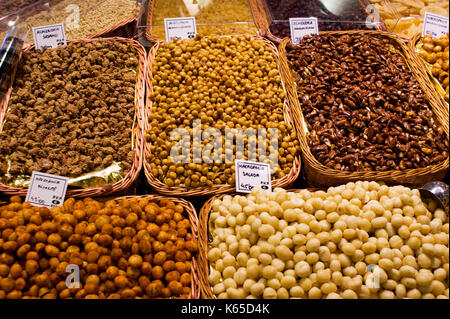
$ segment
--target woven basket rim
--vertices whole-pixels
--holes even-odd
[[[392,170],[380,172],[374,171],[367,171],[353,172],[341,171],[329,168],[319,162],[313,155],[307,142],[307,135],[303,128],[305,121],[297,93],[296,86],[291,74],[289,72],[289,77],[288,84],[290,93],[291,103],[298,108],[300,116],[297,120],[296,125],[301,143],[303,157],[304,171],[309,169],[315,174],[324,176],[323,179],[339,179],[340,184],[351,181],[362,180],[366,180],[383,181],[389,183],[394,183],[417,184],[413,183],[404,182],[404,180],[409,179],[417,180],[429,176],[439,175],[444,175],[448,169],[449,161],[449,157],[440,163],[423,168],[408,169],[403,171],[396,170]],[[318,33],[321,35],[331,34],[342,35],[361,34],[361,33],[379,37],[386,37],[399,46],[411,71],[418,81],[427,98],[429,106],[436,118],[440,126],[442,126],[448,139],[449,133],[448,116],[446,121],[443,109],[445,107],[437,96],[431,92],[427,81],[427,75],[422,66],[418,64],[413,54],[399,36],[390,33],[379,31],[369,31],[325,31]],[[290,42],[290,38],[285,38],[279,45],[279,50],[284,53],[286,49],[286,45]],[[311,185],[322,185],[322,183],[312,182]],[[283,63],[288,64],[287,58]],[[282,57],[287,55],[282,53]]]
[[[150,151],[150,143],[144,140],[144,162],[143,166],[147,181],[158,193],[166,195],[189,197],[203,196],[220,193],[227,193],[235,191],[235,186],[226,184],[222,185],[216,185],[209,187],[198,187],[194,188],[178,187],[169,187],[160,181],[152,174],[148,158]],[[274,45],[265,39],[259,36],[250,36],[259,39],[265,42],[272,49],[279,66],[279,70],[282,81],[283,88],[286,94],[285,103],[283,109],[284,121],[292,125],[295,134],[295,117],[297,116],[293,107],[291,106],[287,97],[287,90],[284,81],[285,78],[282,74],[281,66],[278,62],[279,58],[279,54]],[[152,86],[152,63],[155,57],[160,44],[166,41],[158,41],[150,50],[148,57],[147,85],[146,118],[150,115],[152,106],[150,95],[153,91]],[[293,165],[289,173],[280,179],[272,180],[272,187],[285,187],[293,183],[297,178],[300,173],[301,167],[301,158],[299,153],[294,158]],[[145,130],[148,130],[150,125],[149,121],[146,121]]]
[[[116,41],[132,45],[137,52],[139,57],[139,64],[135,87],[135,104],[136,120],[135,137],[136,141],[135,150],[135,156],[132,167],[126,175],[118,182],[98,187],[88,188],[73,188],[69,186],[67,190],[66,197],[77,197],[106,196],[126,189],[136,181],[142,166],[143,156],[142,152],[144,139],[144,107],[145,81],[147,66],[147,61],[144,47],[138,42],[131,39],[116,37],[108,38],[90,38],[70,40],[67,41],[68,44],[83,42],[106,41]],[[0,193],[12,195],[26,195],[28,188],[24,188],[14,187],[0,183]],[[13,83],[12,83],[5,97],[0,104],[0,121],[4,121],[9,105],[9,100],[12,90]],[[31,45],[23,49],[23,52],[31,50],[36,46]]]
[[[255,19],[260,23],[257,26],[260,34],[261,34],[277,44],[279,44],[283,39],[277,36],[272,33],[270,28],[272,20],[275,20],[271,16],[271,11],[268,6],[265,0],[255,0],[257,4],[258,8],[255,12],[259,17]],[[367,14],[369,16],[370,14],[367,10],[367,6],[371,4],[367,0],[358,0],[361,7]],[[383,21],[380,21],[380,23],[376,25],[376,31],[389,31]],[[352,23],[366,23],[363,21],[349,21]],[[354,31],[369,31],[367,30],[351,30]],[[332,21],[337,23],[341,23],[341,21]],[[325,20],[318,20],[321,21],[327,21]],[[334,31],[337,32],[342,32],[340,31]]]
[[[191,227],[191,231],[194,240],[197,244],[199,246],[198,234],[199,224],[198,216],[196,210],[192,204],[192,203],[182,198],[172,197],[165,196],[157,194],[148,194],[144,195],[135,195],[121,196],[112,199],[119,201],[125,199],[147,199],[155,201],[164,200],[169,200],[179,204],[184,208],[187,215],[189,219]],[[192,299],[200,299],[199,267],[199,253],[192,256],[191,263],[191,283],[192,281],[190,297]]]

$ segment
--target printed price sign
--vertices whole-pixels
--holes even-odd
[[[55,48],[60,45],[65,45],[67,44],[65,32],[64,28],[64,24],[59,24],[35,27],[32,28],[35,45],[37,49],[42,50],[48,48]]]
[[[290,24],[291,40],[293,44],[298,44],[302,39],[305,35],[318,34],[319,32],[318,26],[318,22],[317,18],[312,17],[308,18],[290,18],[289,20]]]
[[[429,12],[425,12],[423,28],[422,32],[422,36],[424,36],[428,34],[431,34],[433,38],[438,38],[445,34],[449,33],[449,18],[444,16],[437,15]]]
[[[182,18],[168,18],[164,19],[165,27],[166,38],[166,42],[172,41],[175,37],[181,39],[190,39],[194,38],[197,32],[196,27],[196,22],[195,17],[184,17]]]
[[[26,202],[30,202],[33,206],[46,207],[51,208],[56,206],[60,206],[63,204],[68,185],[69,178],[34,171],[32,174],[31,179],[26,198]]]
[[[271,190],[271,181],[270,164],[262,163],[240,160],[235,160],[236,182],[236,191],[239,192],[249,193],[255,188],[259,187],[264,190]]]

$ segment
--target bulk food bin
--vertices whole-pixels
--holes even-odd
[[[409,243],[416,242],[414,232],[419,238],[424,237],[418,230],[410,230],[401,221],[410,218],[414,219],[413,225],[422,225],[427,228],[433,224],[448,226],[448,216],[436,201],[422,197],[419,190],[397,185],[390,187],[375,182],[357,181],[322,190],[312,189],[295,189],[290,190],[276,189],[272,192],[255,191],[249,194],[216,195],[206,202],[199,213],[200,285],[203,298],[210,299],[276,298],[281,299],[295,298],[308,299],[412,299],[431,298],[448,299],[448,282],[445,268],[448,251],[448,237],[444,228],[437,230],[439,238],[439,262],[432,265],[433,251],[423,254],[425,249],[410,248]],[[431,285],[408,285],[406,276],[400,276],[408,267],[402,261],[413,260],[419,274],[425,272],[429,274],[429,283],[433,280],[433,272],[442,274],[439,281],[432,284],[436,289],[430,289]],[[386,259],[372,253],[378,244],[410,250],[408,254]],[[379,265],[382,287],[373,290],[369,264]],[[422,212],[430,217],[425,221],[415,212]],[[385,249],[381,249],[381,255],[385,255]],[[431,261],[423,263],[424,259]]]
[[[292,127],[296,115],[288,102],[285,89],[285,70],[279,63],[280,59],[277,48],[269,41],[257,36],[215,36],[203,37],[199,35],[194,39],[171,42],[159,41],[149,50],[147,80],[147,100],[145,110],[148,116],[144,150],[144,170],[148,182],[158,193],[171,196],[179,196],[194,197],[235,191],[235,182],[232,177],[235,169],[234,162],[238,150],[232,149],[233,163],[229,163],[222,157],[218,165],[216,159],[209,164],[202,160],[200,164],[192,162],[173,163],[171,152],[174,141],[170,135],[177,129],[191,129],[195,119],[201,120],[203,134],[209,129],[219,129],[222,143],[220,156],[224,156],[229,149],[224,150],[223,143],[227,128],[249,128],[248,123],[252,122],[252,128],[278,128],[278,144],[280,149],[284,147],[284,155],[272,175],[272,187],[288,187],[296,180],[300,172],[300,155],[298,151],[298,137]],[[199,50],[200,41],[204,48],[185,57],[187,66],[190,69],[197,58],[209,48],[216,48],[208,54],[202,57],[203,63],[216,65],[213,72],[187,70],[191,78],[183,80],[184,74],[177,74],[181,69],[177,62],[167,62],[168,50],[175,50],[174,55],[192,46]],[[244,59],[250,69],[239,75],[231,70],[231,61],[221,63],[222,71],[217,68],[217,57],[232,54],[237,61],[254,48],[259,48],[253,57]],[[163,79],[167,76],[163,71],[169,66],[173,66],[172,76],[181,79],[174,82]],[[263,138],[256,129],[255,133],[269,144],[269,130]],[[229,47],[222,44],[219,49],[215,46],[223,39],[230,42]],[[169,92],[179,92],[180,96],[174,102]],[[258,99],[256,92],[261,90],[265,97],[263,101]],[[267,149],[263,159],[258,153],[260,161],[268,161]],[[225,119],[220,125],[209,120],[214,117],[217,121]],[[190,85],[197,85],[205,90],[190,89]],[[224,69],[230,75],[217,77]],[[247,141],[244,153],[250,153]],[[277,158],[283,154],[277,150],[274,154]],[[257,65],[264,65],[264,69],[257,71]],[[202,101],[197,99],[197,94],[203,96]],[[192,103],[186,102],[185,98],[192,99]],[[237,47],[242,50],[233,54]],[[169,101],[174,107],[167,108]],[[246,70],[248,66],[243,66],[239,69]],[[216,81],[207,75],[216,76]],[[241,159],[246,159],[247,154],[243,154]],[[248,42],[255,46],[244,46]],[[194,157],[192,148],[189,156]],[[233,136],[233,145],[237,147]],[[260,78],[267,79],[260,83]],[[233,123],[238,120],[243,123]],[[271,120],[267,114],[271,114]]]
[[[430,34],[422,38],[422,33],[418,33],[407,43],[412,51],[416,52],[419,63],[423,63],[431,79],[431,83],[432,83],[447,106],[447,110],[448,112],[449,100],[449,33],[438,38],[433,38]]]
[[[137,41],[123,38],[98,38],[94,39],[68,40],[68,47],[58,47],[60,51],[66,50],[62,59],[54,48],[27,58],[27,64],[19,63],[15,80],[2,100],[0,106],[1,140],[3,144],[0,183],[0,192],[9,195],[26,195],[32,170],[69,177],[68,197],[105,196],[111,194],[132,194],[142,165],[142,154],[144,127],[144,103],[146,67],[147,63],[145,50]],[[14,142],[19,136],[22,140],[21,145],[12,146],[5,148],[5,143]],[[29,46],[22,51],[31,55],[35,46]],[[27,108],[20,102],[22,96],[28,96]],[[28,82],[41,82],[40,86],[28,86]],[[49,129],[49,115],[56,124]],[[127,126],[123,128],[117,119],[124,114],[121,119]],[[41,62],[37,65],[31,66],[31,58]],[[107,65],[109,69],[107,75],[101,72]],[[23,165],[23,158],[27,158],[27,164]],[[127,135],[118,138],[122,132]],[[51,147],[60,151],[50,151]],[[38,90],[47,90],[44,94]],[[38,57],[46,58],[45,62]],[[78,72],[74,72],[73,68],[77,68]],[[15,88],[19,80],[19,88]],[[39,73],[46,74],[43,78]],[[43,108],[43,103],[49,107]],[[120,91],[121,97],[117,97]]]
[[[287,38],[283,39],[279,47],[283,61],[291,70],[287,83],[291,102],[299,112],[296,124],[301,141],[304,176],[310,186],[329,186],[360,180],[380,181],[390,184],[420,185],[430,181],[444,179],[449,167],[448,144],[449,129],[447,108],[430,82],[427,72],[401,38],[391,33],[376,31],[349,31],[329,32],[325,31],[316,36],[308,38],[308,49],[296,51],[297,57],[290,57],[290,52],[296,48]],[[352,58],[356,53],[349,54],[347,50],[358,51],[355,47],[351,49],[337,44],[339,40],[343,43],[352,43],[353,39],[378,39],[383,52],[376,52],[377,48],[368,48],[364,53],[364,59],[386,59],[383,54],[392,54],[392,62],[395,58],[396,75],[388,76],[387,65],[371,60],[380,78],[375,87],[368,81],[374,78],[374,69],[366,67],[360,58]],[[416,120],[433,128],[434,138],[428,140],[428,135],[423,133],[424,127],[420,130],[410,124],[414,117],[418,117],[426,111],[433,120]],[[324,48],[331,43],[335,49],[328,53],[314,54],[321,42],[310,44],[317,38],[328,39],[321,49],[324,53],[329,51]],[[408,110],[398,105],[414,105],[415,111],[410,110],[398,118],[399,114]],[[343,71],[354,72],[354,80],[349,82]],[[414,153],[412,134],[417,142],[421,136],[421,142],[414,144],[418,149],[418,153]],[[402,93],[402,102],[391,90],[397,86],[396,94]],[[308,57],[313,57],[313,65],[308,69]],[[333,80],[328,76],[339,77],[347,82]],[[339,63],[343,65],[331,67],[328,63]],[[420,102],[412,103],[416,96],[420,96]],[[355,66],[364,67],[364,73],[360,72]],[[384,123],[392,123],[389,128],[383,128]],[[387,87],[384,93],[380,93],[379,88]],[[416,91],[406,99],[405,95]],[[346,140],[345,145],[340,145],[342,140]],[[425,160],[429,153],[434,155]],[[322,161],[317,160],[316,156],[322,157]],[[323,71],[331,70],[332,75]],[[365,112],[368,117],[360,117]],[[360,90],[369,90],[363,94]],[[336,57],[330,60],[330,56]],[[314,92],[310,91],[314,86]]]
[[[318,18],[318,25],[319,31],[359,30],[386,30],[383,23],[374,19],[370,14],[370,10],[366,8],[368,4],[366,0],[344,0],[342,1],[330,0],[257,0],[259,10],[256,11],[261,15],[257,20],[259,23],[258,27],[262,33],[270,39],[276,42],[280,42],[282,38],[290,36],[290,29],[289,18],[314,17]]]
[[[380,13],[381,19],[384,20],[389,30],[406,39],[410,39],[418,33],[422,33],[423,19],[426,11],[427,12],[449,17],[449,2],[446,0],[368,0],[376,6]],[[395,18],[392,17],[391,12],[393,12]]]
[[[26,45],[33,44],[32,27],[63,23],[67,39],[77,39],[95,37],[104,35],[109,36],[116,36],[132,37],[135,32],[137,17],[141,6],[133,0],[94,0],[90,1],[80,0],[51,0],[44,2],[40,2],[33,6],[21,10],[8,17],[8,21],[18,19],[17,23],[26,26],[29,30],[29,35],[26,41]]]
[[[144,25],[140,26],[145,33],[147,39],[154,42],[166,39],[165,35],[164,18],[195,17],[197,26],[197,33],[203,35],[233,35],[244,34],[257,35],[258,31],[255,22],[255,17],[253,13],[256,7],[256,0],[157,0],[148,0],[148,6]]]
[[[24,251],[30,256],[34,255],[41,261],[39,269],[25,275],[13,276],[21,283],[13,290],[8,289],[8,277],[3,279],[0,291],[0,297],[10,299],[122,299],[181,298],[198,299],[200,294],[198,278],[198,221],[197,214],[192,204],[182,199],[151,195],[102,198],[88,198],[81,200],[67,198],[61,206],[50,209],[32,206],[17,196],[12,196],[8,202],[0,201],[0,230],[4,229],[5,222],[13,232],[29,243],[24,245],[14,239],[7,241],[0,248],[0,260],[3,266],[10,256],[14,258],[15,267],[34,269],[33,260],[21,257]],[[66,281],[77,268],[79,271],[79,287],[68,287]],[[49,240],[39,241],[34,240],[34,236],[39,237],[40,233],[32,230],[36,227],[44,227]],[[17,218],[24,218],[26,222],[25,227],[17,222]],[[66,271],[69,264],[73,267]],[[30,242],[26,238],[33,238]]]

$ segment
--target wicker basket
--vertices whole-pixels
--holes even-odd
[[[73,188],[69,186],[66,196],[78,198],[83,197],[104,196],[112,194],[117,194],[125,191],[133,186],[136,181],[141,169],[143,157],[142,154],[144,138],[145,113],[144,108],[145,81],[147,61],[145,50],[138,42],[130,39],[120,38],[112,38],[85,39],[79,40],[69,40],[68,43],[88,42],[99,41],[118,41],[122,43],[126,43],[131,45],[137,50],[139,57],[139,66],[135,90],[135,98],[137,123],[135,131],[135,156],[133,165],[125,177],[121,180],[115,183],[93,188]],[[0,183],[0,192],[11,195],[26,195],[28,188],[20,188],[10,186]],[[4,121],[8,107],[10,96],[13,88],[11,86],[0,105],[0,124]],[[23,49],[26,51],[34,49],[34,45]]]
[[[170,187],[159,180],[152,174],[149,160],[150,148],[150,143],[144,140],[144,170],[149,184],[159,193],[167,195],[191,197],[222,193],[227,193],[235,191],[235,186],[226,184],[222,185],[216,185],[209,187],[185,188],[187,187]],[[152,108],[152,103],[150,99],[150,95],[153,91],[152,84],[152,63],[156,56],[159,46],[164,41],[159,41],[150,49],[148,61],[147,82],[147,104],[146,108],[147,116],[150,115]],[[297,178],[300,172],[301,163],[300,156],[296,155],[294,159],[293,166],[290,171],[289,174],[280,179],[274,180],[272,182],[272,187],[286,187],[294,182]],[[294,116],[293,111],[286,98],[283,109],[285,121],[286,122],[294,126]],[[264,40],[271,49],[279,61],[277,48],[272,43],[259,37],[254,37],[256,38]],[[147,119],[145,129],[151,129]],[[280,67],[281,73],[286,72],[279,63]],[[282,75],[282,80],[286,77]]]
[[[302,151],[305,178],[310,186],[327,186],[344,184],[351,181],[363,180],[382,181],[388,184],[395,184],[414,185],[423,184],[430,181],[443,179],[448,169],[449,163],[449,158],[438,164],[424,168],[410,169],[402,171],[398,170],[394,170],[379,172],[375,171],[355,172],[349,172],[337,170],[329,168],[317,161],[311,152],[307,140],[307,133],[305,127],[305,121],[297,94],[296,85],[290,72],[288,72],[287,86],[289,102],[299,111],[293,113],[300,116],[296,119],[296,126],[300,140]],[[412,53],[400,37],[392,34],[376,31],[332,31],[328,32],[321,32],[321,34],[335,34],[346,35],[359,34],[363,33],[371,36],[388,38],[401,50],[411,71],[417,78],[428,99],[432,110],[435,115],[438,122],[443,127],[448,139],[449,131],[448,115],[446,120],[443,111],[445,107],[442,102],[434,92],[432,92],[427,84],[428,76],[423,67],[417,63]],[[286,38],[279,44],[280,55],[285,68],[289,68],[288,62],[286,56],[286,46],[290,40]]]
[[[199,223],[196,210],[191,203],[187,201],[180,198],[168,197],[157,195],[143,195],[141,196],[127,196],[116,198],[114,199],[119,201],[123,199],[147,199],[151,201],[158,201],[163,199],[172,201],[177,204],[180,204],[185,210],[190,221],[193,238],[193,240],[199,244],[198,239],[198,235]],[[190,299],[200,299],[199,268],[199,253],[198,255],[192,257],[191,264],[191,288]]]
[[[155,37],[152,33],[152,23],[153,13],[154,1],[152,0],[148,0],[148,6],[146,14],[146,26],[145,35],[147,39],[148,40],[152,42],[156,43],[159,41],[166,40],[164,39],[160,39]],[[259,31],[256,20],[257,18],[256,10],[260,10],[258,8],[257,1],[259,0],[248,0],[251,13],[252,13],[253,19],[255,23],[256,28],[258,31],[259,35],[263,36],[262,35]]]
[[[199,246],[198,239],[198,232],[199,224],[197,214],[195,209],[191,203],[185,200],[178,198],[166,197],[158,195],[153,195],[149,195],[127,196],[120,197],[94,198],[96,200],[101,202],[105,202],[108,200],[114,200],[118,202],[125,199],[131,200],[136,199],[134,200],[146,199],[152,202],[163,200],[169,200],[177,204],[181,205],[184,209],[186,214],[189,219],[194,242],[196,242]],[[198,254],[192,257],[191,262],[191,290],[189,298],[192,299],[200,299],[199,271],[199,258]],[[9,200],[5,198],[0,198],[0,206],[9,204]]]
[[[272,19],[270,11],[266,4],[264,0],[256,0],[254,12],[255,22],[258,29],[259,34],[266,37],[277,44],[281,42],[282,38],[279,37],[272,34],[270,27]],[[359,0],[361,7],[366,11],[368,15],[371,14],[367,11],[367,7],[370,3],[366,0]],[[387,29],[383,22],[377,25],[377,30],[382,31],[387,31]]]
[[[430,88],[431,91],[436,91],[436,92],[442,100],[442,102],[448,107],[443,110],[443,114],[442,114],[448,123],[449,117],[449,103],[445,99],[443,92],[441,91],[442,87],[438,81],[433,75],[430,68],[428,67],[426,63],[417,53],[417,43],[422,39],[422,34],[418,33],[407,43],[411,51],[415,53],[413,57],[417,59],[417,63],[422,64],[424,68],[427,72],[429,76],[429,81],[426,82]],[[440,89],[437,88],[440,87]]]

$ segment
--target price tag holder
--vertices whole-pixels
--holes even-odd
[[[181,39],[190,39],[194,38],[197,32],[196,25],[196,21],[195,17],[184,17],[180,18],[166,18],[164,19],[166,38],[166,42],[172,41],[175,37]]]
[[[298,44],[302,39],[306,35],[319,34],[318,23],[317,18],[313,17],[307,18],[290,18],[289,20],[290,24],[291,40],[293,44]]]
[[[271,190],[271,181],[270,164],[254,162],[242,160],[235,160],[236,184],[236,191],[238,192],[249,193],[255,188],[259,187],[264,190]]]
[[[35,206],[52,208],[53,207],[62,205],[64,201],[68,185],[69,178],[33,171],[31,178],[30,186],[29,186],[26,198],[26,202],[28,202]]]
[[[60,45],[67,45],[67,42],[64,28],[64,24],[60,23],[62,24],[57,24],[44,26],[34,27],[32,29],[36,49],[42,50],[48,48],[56,48]]]
[[[424,36],[428,34],[431,34],[433,38],[438,38],[445,34],[449,33],[449,18],[444,16],[442,16],[428,12],[426,12],[425,11],[423,28],[422,32],[422,36]]]

